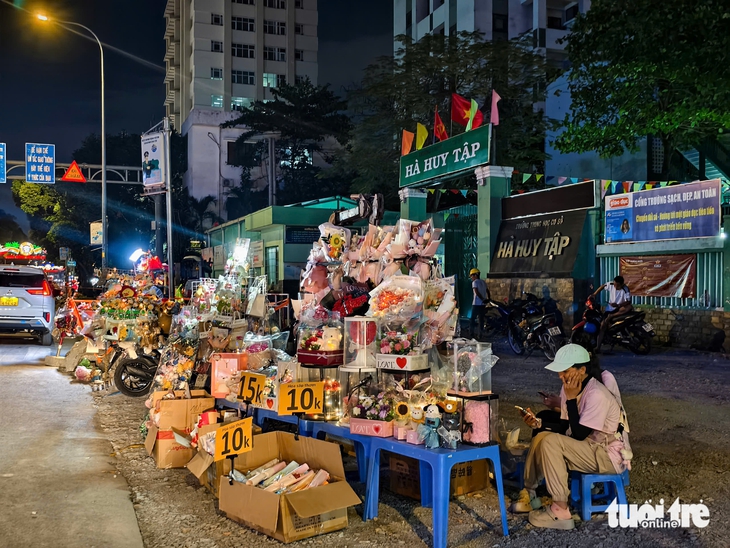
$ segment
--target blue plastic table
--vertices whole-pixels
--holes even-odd
[[[373,437],[351,434],[348,426],[340,426],[335,423],[321,422],[310,421],[312,437],[318,438],[320,433],[326,433],[352,441],[354,446],[356,455],[359,477],[361,483],[367,483],[368,465],[368,456]]]
[[[433,548],[445,548],[447,544],[451,468],[456,464],[485,459],[492,461],[500,506],[503,535],[509,535],[508,529],[501,471],[501,464],[498,444],[482,447],[462,445],[455,450],[441,449],[427,449],[423,446],[411,444],[391,438],[381,438],[373,437],[370,445],[364,516],[364,521],[378,516],[380,467],[380,452],[383,450],[413,458],[429,465],[431,473],[430,482],[428,475],[424,476],[423,470],[426,466],[421,465],[422,491],[422,498],[433,503]]]

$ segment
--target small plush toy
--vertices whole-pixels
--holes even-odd
[[[489,402],[471,401],[465,406],[464,413],[464,426],[463,439],[465,443],[476,445],[487,444],[490,440],[490,407]]]
[[[332,351],[337,350],[341,348],[341,342],[343,337],[342,332],[339,328],[333,327],[324,327],[323,330],[322,340],[322,344],[321,349],[327,351]]]
[[[410,428],[415,431],[417,431],[419,426],[425,423],[424,411],[422,407],[418,405],[414,404],[409,404],[410,412]]]
[[[452,449],[456,449],[458,444],[461,440],[460,421],[460,415],[457,402],[449,400],[446,400],[443,404],[444,411],[441,426],[437,429],[441,442],[441,447]]]
[[[419,441],[423,441],[426,447],[431,449],[438,448],[440,444],[439,436],[437,432],[441,422],[441,414],[438,407],[435,405],[429,405],[426,410],[425,415],[425,423],[418,426],[418,437]]]

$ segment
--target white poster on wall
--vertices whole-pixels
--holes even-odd
[[[164,138],[163,133],[151,133],[141,137],[142,158],[143,182],[145,186],[155,185],[154,186],[164,185],[166,180],[165,174],[164,149]]]
[[[91,222],[90,225],[90,245],[102,245],[103,241],[102,226],[102,222]]]

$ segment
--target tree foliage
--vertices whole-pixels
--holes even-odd
[[[573,107],[564,120],[565,130],[556,140],[555,147],[564,152],[596,151],[603,157],[619,156],[626,150],[637,152],[639,141],[650,134],[661,138],[666,152],[663,176],[668,176],[671,154],[675,149],[686,150],[730,128],[730,16],[726,0],[594,0],[588,12],[577,17],[565,41],[572,68],[568,78]]]
[[[438,108],[450,136],[462,133],[464,128],[450,122],[451,93],[478,100],[485,117],[485,124],[489,121],[492,90],[496,90],[502,99],[499,104],[500,124],[496,129],[496,163],[512,166],[522,171],[541,169],[546,158],[543,148],[546,121],[542,113],[534,109],[534,102],[544,100],[546,83],[555,74],[525,40],[507,41],[485,41],[480,33],[461,32],[451,36],[428,35],[415,42],[405,36],[398,36],[401,46],[393,56],[382,57],[366,68],[361,85],[349,92],[349,106],[356,122],[348,150],[339,155],[336,165],[342,176],[349,176],[354,182],[353,190],[370,192],[377,191],[393,197],[398,187],[398,171],[402,130],[415,131],[417,121],[424,124],[432,135],[434,119],[434,107]]]
[[[268,144],[261,137],[267,134],[276,134],[275,151],[278,169],[277,204],[289,204],[337,194],[347,190],[350,183],[320,178],[321,168],[317,163],[330,164],[332,160],[334,148],[346,142],[350,126],[349,118],[344,112],[347,104],[335,96],[327,86],[315,86],[307,79],[295,85],[285,84],[277,88],[271,88],[272,101],[257,101],[250,107],[243,110],[237,119],[223,125],[227,127],[243,126],[248,130],[236,141],[236,158],[232,163],[244,168],[240,189],[228,200],[227,205],[237,212],[248,213],[255,210],[252,203],[248,204],[243,200],[250,198],[261,200],[262,195],[254,189],[250,178],[252,169],[258,166],[265,173],[265,163],[268,156]]]

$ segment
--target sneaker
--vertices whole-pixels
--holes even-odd
[[[567,519],[560,519],[554,515],[549,506],[542,509],[530,512],[528,517],[529,523],[536,527],[563,530],[571,530],[575,528],[575,523],[572,517]]]
[[[541,507],[542,505],[542,500],[537,497],[531,498],[527,489],[522,489],[519,494],[518,499],[509,506],[508,510],[513,513],[529,513]]]

